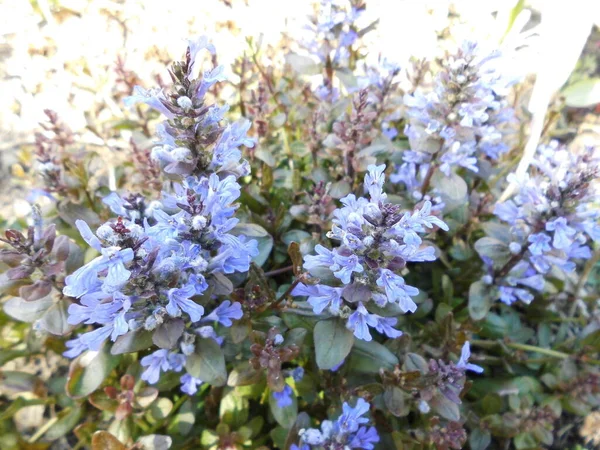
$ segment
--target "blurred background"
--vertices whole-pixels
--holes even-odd
[[[310,0],[205,0],[198,2],[183,0],[158,1],[138,0],[3,0],[0,4],[0,207],[0,217],[23,217],[29,213],[28,188],[24,180],[29,167],[28,153],[34,144],[34,133],[45,118],[44,109],[54,109],[77,135],[81,145],[93,147],[109,160],[113,151],[128,141],[126,129],[117,137],[102,131],[125,117],[119,85],[126,74],[133,74],[147,87],[166,77],[165,64],[181,53],[186,37],[208,34],[217,47],[218,63],[224,64],[230,78],[236,79],[230,64],[248,48],[248,38],[263,45],[294,47],[294,41],[303,36],[307,15],[313,11],[314,3]],[[596,0],[550,1],[446,1],[368,0],[363,21],[377,25],[367,36],[368,57],[375,59],[383,56],[406,67],[410,57],[433,58],[445,47],[466,37],[501,46],[512,55],[510,70],[530,85],[529,113],[543,116],[560,91],[563,101],[574,108],[567,130],[592,143],[598,138],[598,110],[593,108],[600,96],[600,69],[600,11]]]

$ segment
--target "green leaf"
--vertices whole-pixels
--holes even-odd
[[[443,202],[445,203],[445,213],[449,212],[465,203],[468,191],[467,185],[463,178],[453,172],[448,177],[439,170],[433,175],[431,185],[439,190]]]
[[[490,258],[496,262],[509,257],[510,253],[507,245],[503,242],[497,239],[485,236],[485,237],[481,238],[475,242],[474,247],[478,254],[482,257],[486,256]]]
[[[562,94],[565,98],[565,104],[570,107],[582,108],[586,108],[600,103],[600,77],[596,77],[594,78],[587,78],[576,82],[565,88],[562,92]]]
[[[142,329],[138,329],[118,337],[111,349],[111,354],[116,355],[135,352],[147,349],[152,346],[152,332]]]
[[[108,351],[108,347],[106,344],[100,351],[96,352],[89,351],[84,353],[71,363],[65,389],[67,394],[73,398],[82,398],[90,394],[100,387],[104,380],[117,365],[121,357],[112,355]]]
[[[481,229],[485,232],[486,236],[493,238],[504,243],[507,247],[512,240],[512,234],[508,225],[503,224],[496,222],[485,222],[480,224]]]
[[[403,391],[399,388],[395,386],[387,386],[384,392],[383,398],[386,406],[390,412],[392,414],[397,417],[403,417],[408,415],[410,411],[410,407],[405,407],[405,395]]]
[[[212,339],[197,339],[194,353],[187,358],[186,363],[186,368],[189,374],[204,381],[214,386],[224,386],[227,380],[227,373],[225,365],[225,361],[223,352],[220,346]]]
[[[319,66],[311,57],[297,54],[295,53],[288,53],[285,57],[286,64],[290,65],[294,71],[302,75],[314,75],[319,74],[320,70]]]
[[[422,373],[428,373],[429,369],[428,363],[426,361],[423,357],[415,353],[407,353],[404,363],[404,369],[409,372],[418,371]]]
[[[334,198],[337,199],[344,197],[350,193],[351,188],[350,184],[346,181],[342,180],[332,184],[329,191],[329,195]]]
[[[514,437],[513,441],[516,449],[518,450],[535,449],[539,448],[538,444],[536,440],[532,434],[528,432],[523,432]]]
[[[173,319],[164,322],[155,329],[152,335],[152,340],[154,344],[160,348],[167,349],[171,349],[175,347],[179,339],[182,335],[185,327],[184,321],[180,319]]]
[[[172,446],[172,440],[170,436],[151,434],[142,437],[138,439],[137,444],[143,450],[167,450]]]
[[[165,397],[160,397],[155,401],[151,404],[148,412],[154,421],[157,422],[166,418],[167,418],[173,409],[173,402],[169,399]]]
[[[68,316],[67,310],[71,302],[67,299],[63,298],[52,305],[41,318],[39,323],[42,328],[52,334],[62,336],[67,334],[75,327],[67,322]]]
[[[126,447],[114,436],[110,433],[106,431],[98,431],[93,435],[92,439],[91,450],[126,450]]]
[[[46,297],[32,302],[28,302],[18,297],[11,297],[4,305],[4,310],[6,314],[15,319],[21,321],[31,323],[41,318],[54,303],[53,295],[49,295]]]
[[[353,347],[348,365],[352,372],[369,373],[379,373],[380,369],[392,370],[395,365],[399,363],[398,358],[386,347],[378,342],[372,341],[369,342],[361,340],[357,340]]]
[[[429,402],[432,409],[445,419],[456,422],[460,420],[460,413],[459,406],[455,403],[450,400],[440,393],[437,393]]]
[[[344,322],[338,319],[332,319],[330,320],[324,320],[317,323],[314,329],[314,337],[316,357],[316,361],[319,368],[325,370],[329,370],[343,362],[346,357],[349,353],[354,343],[354,336],[352,332],[346,328]]]
[[[12,417],[21,409],[26,407],[39,405],[43,405],[49,402],[48,399],[36,399],[38,398],[27,399],[23,397],[17,397],[14,401],[10,402],[10,405],[2,411],[0,413],[0,421],[8,419]]]
[[[469,443],[471,450],[484,450],[490,445],[491,441],[491,435],[489,431],[477,428],[472,430],[469,438]]]
[[[273,416],[279,425],[286,429],[290,429],[295,424],[298,413],[297,399],[294,393],[291,395],[292,403],[284,408],[279,407],[275,398],[271,392],[269,395],[269,405]]]
[[[487,285],[481,281],[477,281],[471,285],[469,289],[468,306],[469,314],[472,319],[476,321],[484,319],[490,310],[492,303],[492,299],[490,295],[492,288],[491,286]]]
[[[292,444],[296,444],[299,440],[299,435],[300,431],[311,427],[311,420],[307,413],[301,411],[297,416],[297,418],[294,425],[290,428],[285,441],[285,445],[283,447],[284,450],[289,450]]]
[[[66,408],[58,413],[58,419],[48,430],[44,435],[44,440],[53,441],[62,437],[69,433],[76,426],[80,419],[83,411],[80,407],[76,406],[67,408]]]
[[[501,412],[503,405],[502,397],[496,393],[489,393],[483,398],[482,403],[482,407],[486,415],[496,414]]]
[[[253,262],[259,266],[261,266],[265,263],[269,256],[273,247],[273,238],[264,228],[259,225],[251,223],[240,223],[232,230],[232,234],[238,236],[242,235],[247,237],[249,239],[255,239],[258,243],[258,248],[259,254],[253,258]]]
[[[249,401],[247,397],[243,396],[240,390],[229,388],[226,393],[222,398],[220,402],[219,415],[221,422],[229,425],[232,429],[236,429],[243,425],[248,421],[249,415]]]
[[[227,381],[227,385],[232,387],[237,386],[242,386],[251,385],[256,383],[263,378],[263,373],[253,368],[248,361],[243,361],[234,368],[230,373]]]
[[[195,418],[192,401],[191,399],[187,399],[181,406],[171,422],[168,428],[169,434],[178,434],[184,436],[188,435],[191,431],[195,423]]]

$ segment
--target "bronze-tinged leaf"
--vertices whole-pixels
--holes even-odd
[[[133,408],[131,404],[128,402],[124,402],[126,403],[121,403],[117,408],[115,412],[115,419],[118,420],[122,420],[129,416],[133,412]]]
[[[121,377],[120,381],[120,385],[123,390],[133,390],[133,389],[135,385],[135,379],[132,375],[128,374],[126,374]]]
[[[92,441],[91,450],[126,450],[126,447],[115,437],[111,434],[105,431],[97,431],[92,437]]]
[[[152,336],[152,340],[154,344],[163,349],[172,349],[176,345],[184,330],[185,324],[183,320],[179,319],[175,319],[165,322],[158,327],[157,327]]]
[[[302,272],[303,261],[303,257],[301,253],[299,243],[295,242],[290,242],[288,249],[288,253],[292,262],[294,276],[299,276]]]
[[[47,296],[51,292],[52,286],[50,282],[43,280],[39,280],[34,283],[26,286],[22,286],[19,290],[19,296],[26,301],[35,301]]]

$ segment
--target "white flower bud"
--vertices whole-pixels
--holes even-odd
[[[430,407],[428,403],[424,400],[420,400],[418,404],[418,408],[421,413],[426,414],[430,412]]]
[[[192,229],[196,230],[197,231],[201,230],[205,228],[207,223],[207,219],[203,216],[199,215],[193,217],[192,222]]]
[[[177,99],[177,104],[186,111],[189,111],[193,106],[192,102],[189,97],[186,96],[182,96]]]
[[[171,151],[171,155],[174,160],[181,162],[190,162],[193,160],[193,156],[191,151],[187,148],[183,147],[177,147]]]
[[[521,252],[522,248],[520,244],[516,242],[511,242],[509,245],[509,249],[512,254],[515,255]]]
[[[112,246],[115,242],[115,233],[113,229],[109,225],[105,224],[102,224],[96,231],[96,235],[97,235],[99,239],[110,242]]]

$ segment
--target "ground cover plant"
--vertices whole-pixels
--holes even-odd
[[[437,58],[401,67],[385,55],[370,59],[362,41],[378,24],[360,21],[367,6],[362,1],[321,1],[301,36],[283,36],[278,48],[245,41],[233,66],[234,79],[227,78],[210,36],[192,36],[155,86],[147,84],[119,59],[114,97],[126,118],[91,125],[103,140],[124,142],[112,154],[80,145],[78,134],[50,108],[31,149],[24,149],[22,165],[35,186],[27,197],[32,206],[29,221],[13,221],[0,236],[1,349],[0,438],[7,449],[351,449],[575,449],[600,443],[593,421],[600,402],[600,319],[598,301],[600,218],[598,180],[600,154],[595,147],[579,145],[566,124],[576,112],[595,105],[585,70],[551,106],[533,154],[527,156],[529,113],[522,104],[531,84],[511,64],[511,49],[494,42],[453,41]],[[52,375],[46,378],[19,368],[40,358],[51,363]],[[27,413],[37,418],[38,427],[23,426]]]

